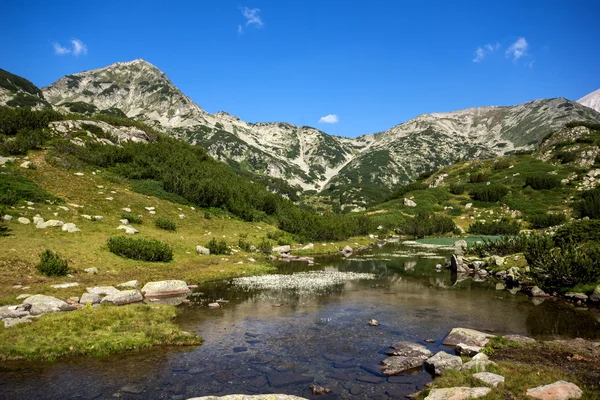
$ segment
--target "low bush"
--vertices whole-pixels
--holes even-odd
[[[520,225],[518,221],[504,217],[498,221],[488,222],[484,222],[478,221],[472,224],[469,228],[469,233],[479,234],[486,235],[518,235],[520,231]]]
[[[455,195],[460,195],[464,193],[465,191],[465,185],[457,183],[453,183],[449,185],[449,192]]]
[[[574,204],[574,209],[578,217],[582,218],[587,217],[593,219],[600,219],[600,188],[594,188],[596,189],[589,190],[582,193],[581,200]]]
[[[554,158],[560,160],[561,164],[566,164],[575,161],[577,158],[577,153],[573,152],[565,151],[557,153],[554,157]]]
[[[529,236],[523,234],[516,236],[503,236],[497,240],[483,239],[483,241],[468,248],[468,253],[476,254],[480,257],[492,256],[493,255],[504,256],[512,254],[520,253],[526,250],[529,239]]]
[[[45,191],[42,187],[22,176],[9,173],[7,174],[0,174],[0,205],[12,206],[23,200],[35,202],[50,201],[58,201],[58,198]]]
[[[510,168],[511,164],[510,160],[506,159],[500,159],[493,164],[493,169],[496,170],[501,170]]]
[[[557,176],[545,174],[539,174],[535,175],[527,176],[525,182],[524,188],[528,186],[535,190],[552,189],[561,186],[561,181]]]
[[[26,129],[20,129],[16,135],[12,138],[5,138],[0,141],[0,153],[11,155],[24,155],[30,150],[36,150],[41,149],[46,140],[49,138],[49,134],[45,130],[41,129],[32,130]]]
[[[396,189],[388,196],[387,201],[397,199],[402,197],[411,191],[424,190],[429,186],[421,182],[414,182],[409,184],[401,186]]]
[[[263,238],[262,240],[257,247],[257,251],[264,254],[268,254],[267,255],[272,253],[273,246],[273,242],[267,239],[268,238]]]
[[[158,262],[162,261],[167,262],[173,260],[173,252],[170,246],[166,243],[157,240],[149,239],[140,239],[121,236],[116,236],[109,238],[108,243],[109,250],[115,254],[127,258],[138,260]]]
[[[505,186],[497,184],[493,184],[491,185],[479,186],[471,189],[469,194],[473,200],[485,202],[497,202],[503,197],[508,194],[509,190]]]
[[[417,237],[423,237],[435,234],[444,234],[452,232],[457,228],[454,222],[451,218],[445,216],[433,214],[425,212],[421,212],[414,217],[406,219],[396,230],[399,233],[407,235],[411,235]]]
[[[131,213],[126,212],[121,214],[121,219],[127,219],[130,224],[142,224],[143,220],[142,216]]]
[[[576,244],[585,245],[588,243],[600,243],[600,220],[578,220],[580,221],[575,221],[558,229],[554,236],[555,245],[560,247],[565,246],[568,244]]]
[[[67,260],[63,259],[57,254],[48,249],[40,254],[40,261],[37,266],[37,270],[41,273],[47,276],[66,276],[69,272],[68,268],[68,264]]]
[[[567,216],[563,213],[551,214],[545,213],[547,214],[539,214],[533,215],[528,217],[527,220],[531,225],[532,228],[537,229],[541,229],[559,225],[563,224],[567,221]]]
[[[238,241],[238,245],[240,249],[244,251],[249,252],[251,251],[251,246],[250,242],[247,241],[245,237],[244,238],[240,237]]]
[[[177,230],[177,226],[176,223],[168,219],[163,217],[160,217],[155,220],[155,225],[157,228],[169,231],[173,231],[173,232]]]
[[[487,182],[489,178],[489,174],[486,172],[479,171],[481,172],[477,172],[470,175],[469,180],[470,183],[480,183]]]
[[[207,243],[206,247],[210,250],[210,254],[213,255],[229,255],[230,253],[229,247],[228,247],[227,243],[223,240],[217,241],[217,238],[213,238]]]

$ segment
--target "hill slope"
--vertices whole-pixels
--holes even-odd
[[[577,101],[579,103],[595,110],[596,111],[600,112],[600,89],[597,90],[583,97]]]

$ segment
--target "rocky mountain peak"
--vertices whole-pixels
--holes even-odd
[[[600,89],[597,90],[583,97],[577,101],[579,103],[583,105],[593,109],[598,112],[600,112]]]

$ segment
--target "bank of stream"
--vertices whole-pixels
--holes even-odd
[[[241,393],[286,393],[312,398],[308,385],[314,384],[332,389],[332,394],[318,398],[382,399],[401,398],[422,388],[432,378],[424,371],[386,378],[380,375],[380,361],[386,357],[384,352],[390,344],[402,340],[424,344],[433,352],[449,350],[440,344],[453,327],[464,327],[500,334],[519,334],[541,339],[581,337],[591,339],[600,339],[600,314],[595,310],[577,309],[560,300],[533,301],[524,295],[495,290],[495,280],[458,280],[447,269],[436,273],[435,264],[445,264],[451,254],[449,250],[391,244],[362,255],[320,257],[312,267],[302,263],[280,263],[278,269],[287,283],[285,290],[265,288],[264,279],[250,282],[243,280],[215,282],[198,288],[190,297],[191,303],[181,305],[177,322],[183,329],[202,335],[205,344],[195,349],[159,349],[146,352],[93,359],[73,359],[51,363],[8,363],[0,367],[0,398],[73,399],[184,399],[196,396]],[[223,299],[220,309],[209,309],[208,304]],[[369,326],[371,318],[379,321],[380,326]],[[331,284],[318,284],[327,277]],[[318,273],[294,275],[311,270]]]

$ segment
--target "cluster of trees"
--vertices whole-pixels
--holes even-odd
[[[427,212],[420,212],[415,217],[406,219],[403,224],[402,224],[396,229],[398,233],[414,236],[420,238],[437,234],[443,235],[455,231],[456,226],[453,220],[449,217],[448,217]]]
[[[503,217],[499,221],[485,222],[477,221],[468,228],[470,233],[486,235],[518,235],[520,231],[520,225],[518,221]]]

